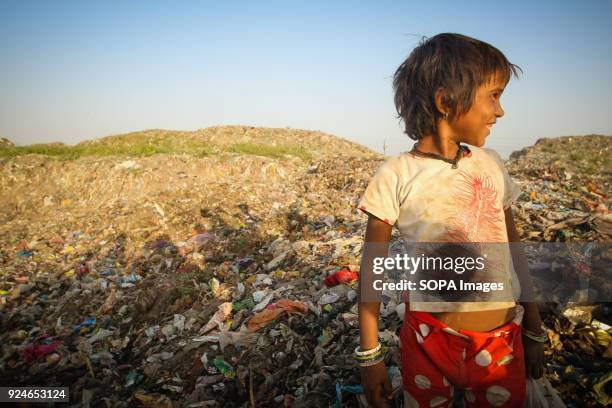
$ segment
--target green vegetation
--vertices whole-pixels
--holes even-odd
[[[548,143],[547,144],[543,144],[540,148],[543,152],[551,153],[555,151],[555,147],[552,144]]]
[[[14,146],[0,149],[0,157],[13,157],[28,154],[38,154],[57,157],[63,159],[71,160],[86,156],[149,156],[159,154],[187,154],[201,157],[212,154],[213,150],[204,143],[193,140],[181,141],[175,137],[151,136],[134,134],[119,136],[114,136],[94,141],[81,143],[73,146],[64,145],[60,143],[40,144],[25,146]]]
[[[609,173],[611,168],[611,161],[609,151],[610,136],[593,135],[577,136],[573,136],[554,139],[547,145],[542,146],[542,151],[549,154],[557,160],[562,162],[563,168],[570,172],[588,174],[594,174]],[[550,150],[544,149],[544,147],[550,148]]]
[[[293,156],[298,157],[304,160],[310,160],[312,156],[307,150],[299,146],[291,146],[287,145],[281,146],[277,146],[261,144],[247,143],[233,144],[228,150],[231,152],[251,155],[255,155],[276,158],[282,158],[285,156]]]
[[[586,159],[588,157],[582,152],[574,152],[570,154],[570,159],[576,161],[578,161]]]
[[[37,145],[21,146],[13,146],[0,149],[0,157],[13,157],[28,154],[39,154],[51,156],[56,156],[70,158],[76,158],[76,152],[70,148],[72,147],[61,144],[51,144],[47,145],[43,144],[35,144]]]
[[[61,143],[40,144],[25,146],[12,146],[0,148],[0,157],[12,157],[30,154],[37,154],[55,157],[66,160],[72,160],[87,156],[122,156],[135,157],[150,156],[160,154],[185,154],[198,157],[202,157],[218,153],[228,152],[269,157],[277,159],[294,156],[308,161],[313,157],[305,148],[295,145],[283,145],[277,146],[264,144],[246,143],[235,144],[225,148],[212,145],[203,140],[187,136],[184,132],[156,131],[146,131],[106,137],[92,141],[83,142],[73,146],[65,145]]]
[[[93,145],[85,146],[81,145],[71,146],[62,145],[56,146],[37,145],[25,146],[17,146],[5,149],[0,149],[0,157],[12,157],[29,154],[38,154],[50,156],[71,160],[86,156],[149,156],[157,154],[188,154],[198,156],[206,156],[213,152],[204,146],[198,146],[188,149],[169,146],[146,145],[120,146],[121,147],[110,146],[99,146]]]

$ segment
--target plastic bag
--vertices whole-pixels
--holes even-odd
[[[540,379],[527,378],[525,408],[565,408],[566,406],[558,395],[556,391],[545,377],[541,377]]]

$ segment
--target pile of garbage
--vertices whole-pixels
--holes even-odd
[[[612,179],[612,140],[610,136],[591,135],[578,137],[562,137],[554,139],[539,139],[535,145],[513,153],[506,165],[513,179],[518,182],[522,190],[522,195],[515,209],[515,214],[519,219],[519,229],[523,238],[530,241],[542,241],[551,242],[612,240],[612,216],[610,212],[611,199],[610,195]]]
[[[309,147],[310,159],[288,156],[281,159],[233,153],[196,157],[184,154],[143,157],[85,157],[72,161],[34,155],[0,159],[0,376],[0,385],[70,386],[71,401],[85,406],[207,407],[226,406],[359,406],[364,400],[352,352],[358,344],[357,280],[366,219],[354,206],[384,157],[362,147],[324,134],[319,145],[292,130],[285,130],[294,141]],[[514,211],[523,240],[578,240],[609,241],[609,178],[603,169],[587,175],[567,167],[571,179],[550,164],[556,152],[548,152],[548,184],[536,181],[532,168],[541,160],[540,143],[509,162],[509,169],[524,191]],[[548,377],[568,406],[596,406],[610,402],[612,347],[611,337],[612,309],[607,305],[574,306],[563,310],[546,304],[545,319],[551,341],[547,349]],[[394,389],[401,386],[399,334],[404,311],[400,300],[389,297],[381,307],[380,334],[390,351],[386,360]],[[246,127],[222,127],[225,132],[244,136]],[[341,154],[324,146],[332,140],[343,146]],[[581,216],[589,219],[579,225],[569,220]],[[253,129],[263,141],[267,129]]]
[[[1,137],[3,138],[0,138],[0,148],[7,148],[14,147],[14,143],[12,143],[9,139]]]
[[[533,242],[554,242],[579,243],[592,242],[609,244],[612,239],[611,187],[612,173],[612,140],[610,136],[590,135],[538,140],[535,145],[512,153],[506,166],[514,180],[521,186],[522,194],[513,209],[522,240]],[[607,406],[612,404],[612,304],[608,303],[569,306],[557,303],[549,303],[541,306],[550,341],[546,349],[547,376],[568,406]],[[598,276],[591,276],[591,285],[596,287],[609,286],[610,282],[598,282]]]

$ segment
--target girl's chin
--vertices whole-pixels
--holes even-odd
[[[461,140],[461,143],[463,143],[478,147],[481,147],[485,145],[486,139],[488,135],[485,135],[481,137],[464,138],[466,139]]]
[[[486,139],[485,138],[481,138],[483,139],[476,140],[471,143],[468,144],[470,144],[477,147],[483,147],[485,144]]]
[[[464,140],[466,141],[464,143],[472,145],[478,147],[480,147],[485,144],[486,138],[487,137],[484,137],[480,138],[476,138],[468,140]]]
[[[486,142],[486,140],[490,133],[488,133],[485,135],[481,138],[480,137],[479,144],[476,146],[480,147],[484,146]]]

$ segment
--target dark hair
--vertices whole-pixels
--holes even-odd
[[[484,84],[497,75],[507,83],[511,75],[518,76],[517,72],[522,70],[516,65],[510,63],[501,51],[487,43],[464,35],[449,33],[443,33],[422,41],[399,67],[395,73],[393,83],[395,105],[399,117],[404,121],[406,134],[414,140],[420,139],[424,134],[437,132],[437,122],[442,115],[438,110],[435,103],[435,95],[438,89],[443,88],[445,96],[444,103],[450,110],[449,117],[454,118],[467,112],[472,105],[477,87]]]

